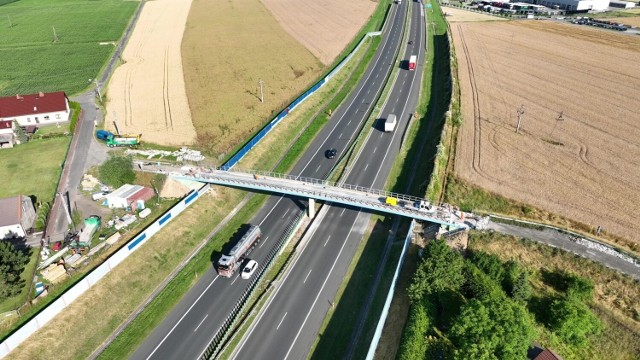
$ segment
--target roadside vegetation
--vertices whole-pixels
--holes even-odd
[[[29,248],[23,249],[18,248],[12,243],[8,241],[0,241],[0,304],[12,297],[21,293],[26,283],[25,279],[20,275],[25,271],[25,267],[28,263],[33,250]]]
[[[0,23],[0,56],[6,64],[14,64],[0,82],[0,96],[6,96],[39,92],[64,91],[68,94],[75,94],[90,86],[89,79],[95,78],[111,54],[140,2],[134,1],[106,0],[98,2],[89,0],[21,0],[3,5]]]
[[[612,309],[603,306],[599,292],[601,287],[607,287],[612,278],[632,286],[634,292],[640,291],[637,283],[628,284],[629,279],[590,261],[530,242],[491,233],[472,233],[466,257],[448,247],[444,241],[434,240],[428,244],[408,290],[411,308],[398,359],[442,358],[447,359],[518,359],[525,358],[529,347],[535,342],[546,348],[551,348],[566,359],[600,358],[632,359],[639,355],[637,326],[630,332],[629,319],[620,321],[610,314]],[[526,260],[513,256],[513,252],[532,257]],[[595,277],[589,272],[594,270],[600,275]],[[541,261],[550,258],[551,262]]]

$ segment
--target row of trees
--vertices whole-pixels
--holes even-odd
[[[504,262],[495,256],[480,252],[470,252],[465,260],[461,254],[450,249],[444,241],[437,240],[430,243],[426,248],[408,291],[411,304],[411,309],[399,355],[399,359],[524,359],[536,336],[536,318],[530,311],[530,300],[533,293],[527,269],[512,261]],[[599,321],[591,312],[585,302],[591,299],[593,286],[589,281],[564,273],[559,285],[563,294],[552,302],[544,324],[564,341],[578,346],[585,344],[588,335],[601,331]]]

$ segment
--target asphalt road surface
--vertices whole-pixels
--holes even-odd
[[[220,327],[248,284],[236,274],[229,279],[218,276],[212,266],[212,270],[205,274],[155,331],[147,339],[133,355],[132,359],[195,359],[202,353]],[[312,143],[291,173],[302,176],[320,178],[326,177],[351,143],[371,111],[395,60],[402,36],[407,5],[393,6],[389,16],[389,23],[384,30],[382,42],[373,60],[361,81],[342,107],[337,110],[329,122]],[[260,243],[249,256],[261,264],[271,248],[283,233],[290,221],[307,206],[306,200],[273,196],[268,199],[266,204],[252,221],[262,229],[263,237]],[[339,155],[334,159],[326,159],[323,154],[327,148],[336,148]],[[211,261],[217,261],[219,254],[214,254]]]
[[[264,308],[234,354],[232,359],[252,359],[258,356],[267,359],[305,359],[317,336],[326,313],[334,306],[333,301],[355,252],[369,223],[370,214],[359,209],[331,206],[317,231],[310,238],[301,254],[268,303]],[[418,100],[422,67],[415,71],[401,70],[382,112],[383,119],[390,113],[398,115],[399,123],[394,132],[384,133],[382,120],[370,132],[362,151],[347,176],[345,182],[366,187],[382,188],[386,180],[401,145],[402,138]],[[410,34],[411,44],[401,58],[408,59],[410,55],[419,55],[419,65],[424,61],[424,22],[419,3],[407,2],[413,6]],[[342,358],[344,354],[334,353],[336,358]]]

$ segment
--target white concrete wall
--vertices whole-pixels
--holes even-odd
[[[3,239],[11,233],[16,234],[18,235],[16,236],[22,237],[26,236],[25,232],[20,224],[14,224],[16,225],[12,225],[0,227],[0,240]]]

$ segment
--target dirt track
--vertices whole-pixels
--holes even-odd
[[[136,26],[122,56],[124,63],[116,69],[109,84],[106,111],[106,128],[114,131],[113,120],[117,121],[119,132],[127,134],[143,134],[142,141],[168,145],[179,145],[192,144],[197,138],[186,96],[181,55],[181,42],[191,1],[156,0],[146,2]]]
[[[286,31],[309,50],[325,64],[330,64],[347,45],[365,23],[377,5],[377,1],[367,0],[326,0],[322,1],[312,0],[261,0]]]
[[[637,71],[637,61],[640,57],[640,39],[597,30],[542,21],[452,24],[462,95],[462,110],[464,119],[458,143],[455,167],[457,175],[491,191],[593,226],[602,225],[607,231],[634,240],[639,240],[640,224],[635,217],[640,207],[640,129],[636,107],[640,99],[640,76]],[[523,104],[524,108],[520,134],[515,133],[517,111]]]

